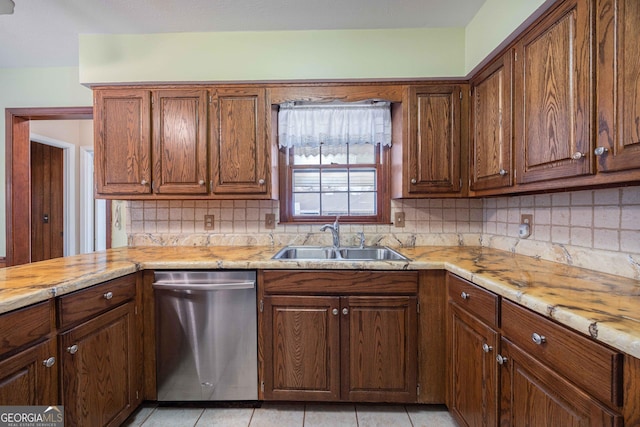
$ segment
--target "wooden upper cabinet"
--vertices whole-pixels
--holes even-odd
[[[219,88],[211,91],[211,136],[212,194],[217,195],[248,197],[269,198],[271,189],[268,162],[270,157],[267,144],[268,126],[267,114],[271,112],[266,107],[265,88]]]
[[[592,134],[591,129],[592,104],[591,89],[592,85],[591,66],[593,56],[590,32],[593,9],[593,0],[569,0],[564,2],[524,36],[516,46],[514,73],[515,78],[514,119],[515,148],[517,153],[517,182],[521,184],[593,174]]]
[[[509,50],[502,56],[496,59],[471,82],[472,94],[471,106],[472,110],[471,175],[471,190],[482,190],[513,186],[512,135],[512,63],[513,51]]]
[[[94,131],[96,191],[99,194],[134,194],[139,195],[151,193],[151,94],[150,90],[128,89],[94,90]]]
[[[208,169],[207,146],[207,91],[196,89],[157,90],[153,92],[153,151],[154,155],[153,170],[153,187],[155,192],[161,194],[207,194]]]
[[[409,197],[425,193],[455,193],[461,191],[461,124],[462,86],[458,85],[439,85],[412,86],[409,90],[409,106],[408,123],[409,127],[408,144],[404,160],[407,164],[403,178]]]
[[[597,18],[597,84],[598,132],[596,146],[598,172],[610,172],[640,168],[640,31],[640,3],[636,0],[599,0]]]

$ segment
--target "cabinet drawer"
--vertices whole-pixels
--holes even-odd
[[[310,293],[324,295],[348,294],[353,295],[361,294],[374,295],[397,294],[416,294],[418,289],[418,273],[401,271],[333,271],[329,270],[311,271],[287,270],[268,270],[263,273],[263,284],[265,293],[274,294],[306,294]]]
[[[57,298],[59,328],[64,328],[116,306],[130,299],[134,298],[136,291],[136,275],[133,274],[119,278]]]
[[[452,274],[447,274],[449,300],[473,314],[485,322],[490,326],[497,327],[498,323],[498,317],[499,297],[495,294],[471,283]]]
[[[622,354],[597,343],[586,337],[511,302],[502,300],[502,329],[505,336],[528,353],[605,403],[615,406],[620,406],[622,401]]]
[[[51,329],[51,320],[50,315],[49,302],[45,301],[31,306],[5,313],[0,316],[0,354],[5,354],[38,340],[50,333]]]

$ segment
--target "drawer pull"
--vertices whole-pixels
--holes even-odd
[[[486,353],[488,353],[492,351],[493,349],[494,348],[486,343],[484,343],[482,347],[482,350]]]
[[[337,308],[334,308],[332,311],[332,314],[335,315],[333,316],[338,315],[339,311]]]
[[[66,348],[66,351],[71,354],[73,355],[73,354],[77,353],[78,349],[78,345],[75,344],[71,346]]]
[[[546,342],[546,338],[544,335],[540,335],[537,333],[533,333],[531,337],[533,342],[538,345],[540,345]]]
[[[107,292],[102,296],[107,300],[111,300],[113,298],[113,294],[110,290],[109,292]]]
[[[342,313],[343,315],[347,315],[349,311],[348,308],[343,308]]]
[[[43,365],[48,368],[50,368],[54,365],[56,361],[55,357],[52,356],[47,359],[43,361]]]
[[[467,293],[463,291],[461,294],[461,298],[464,300],[468,300],[470,298],[470,294]]]
[[[503,356],[499,354],[496,356],[496,360],[499,365],[503,365],[507,363],[508,358]]]

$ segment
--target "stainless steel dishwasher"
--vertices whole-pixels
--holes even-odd
[[[156,271],[153,286],[155,294],[157,359],[156,364],[158,401],[254,400],[258,398],[257,352],[256,271],[222,271]]]

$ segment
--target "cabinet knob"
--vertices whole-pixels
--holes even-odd
[[[410,184],[415,184],[417,183],[417,179],[416,178],[412,178],[410,182],[412,183]]]
[[[492,351],[493,349],[494,348],[486,343],[484,343],[482,347],[483,352],[488,353]]]
[[[148,181],[144,179],[141,180],[141,185],[147,185],[148,183]]]
[[[531,337],[533,342],[538,345],[540,345],[546,342],[546,338],[544,335],[540,335],[537,333],[533,333]]]
[[[109,299],[113,298],[113,292],[110,291],[106,293],[101,296],[105,299]]]
[[[343,315],[347,315],[349,311],[348,310],[347,308],[343,308],[342,313]]]
[[[71,354],[73,355],[73,354],[77,353],[78,349],[78,348],[77,344],[75,344],[71,346],[66,348],[66,351]]]
[[[334,308],[332,311],[332,314],[335,315],[333,316],[338,315],[339,311],[337,308]]]
[[[54,365],[56,361],[55,357],[52,356],[47,359],[43,361],[43,365],[48,368],[50,368]]]
[[[600,146],[594,149],[594,154],[597,156],[601,156],[608,152],[609,151],[607,148]]]
[[[201,186],[205,185],[205,181],[203,180],[199,180],[199,182],[198,182],[200,186]]]
[[[461,298],[464,300],[468,300],[470,298],[470,294],[467,293],[463,291],[462,293],[461,291]]]
[[[585,157],[585,154],[581,152],[576,152],[570,157],[574,160],[579,160]]]
[[[259,185],[263,185],[265,184],[265,180],[263,179],[259,179],[258,181]]]
[[[508,358],[503,356],[499,354],[496,356],[496,360],[498,364],[502,365],[506,363],[508,359],[506,359]]]
[[[499,175],[504,176],[505,176],[509,173],[504,169],[500,169],[499,174]]]

